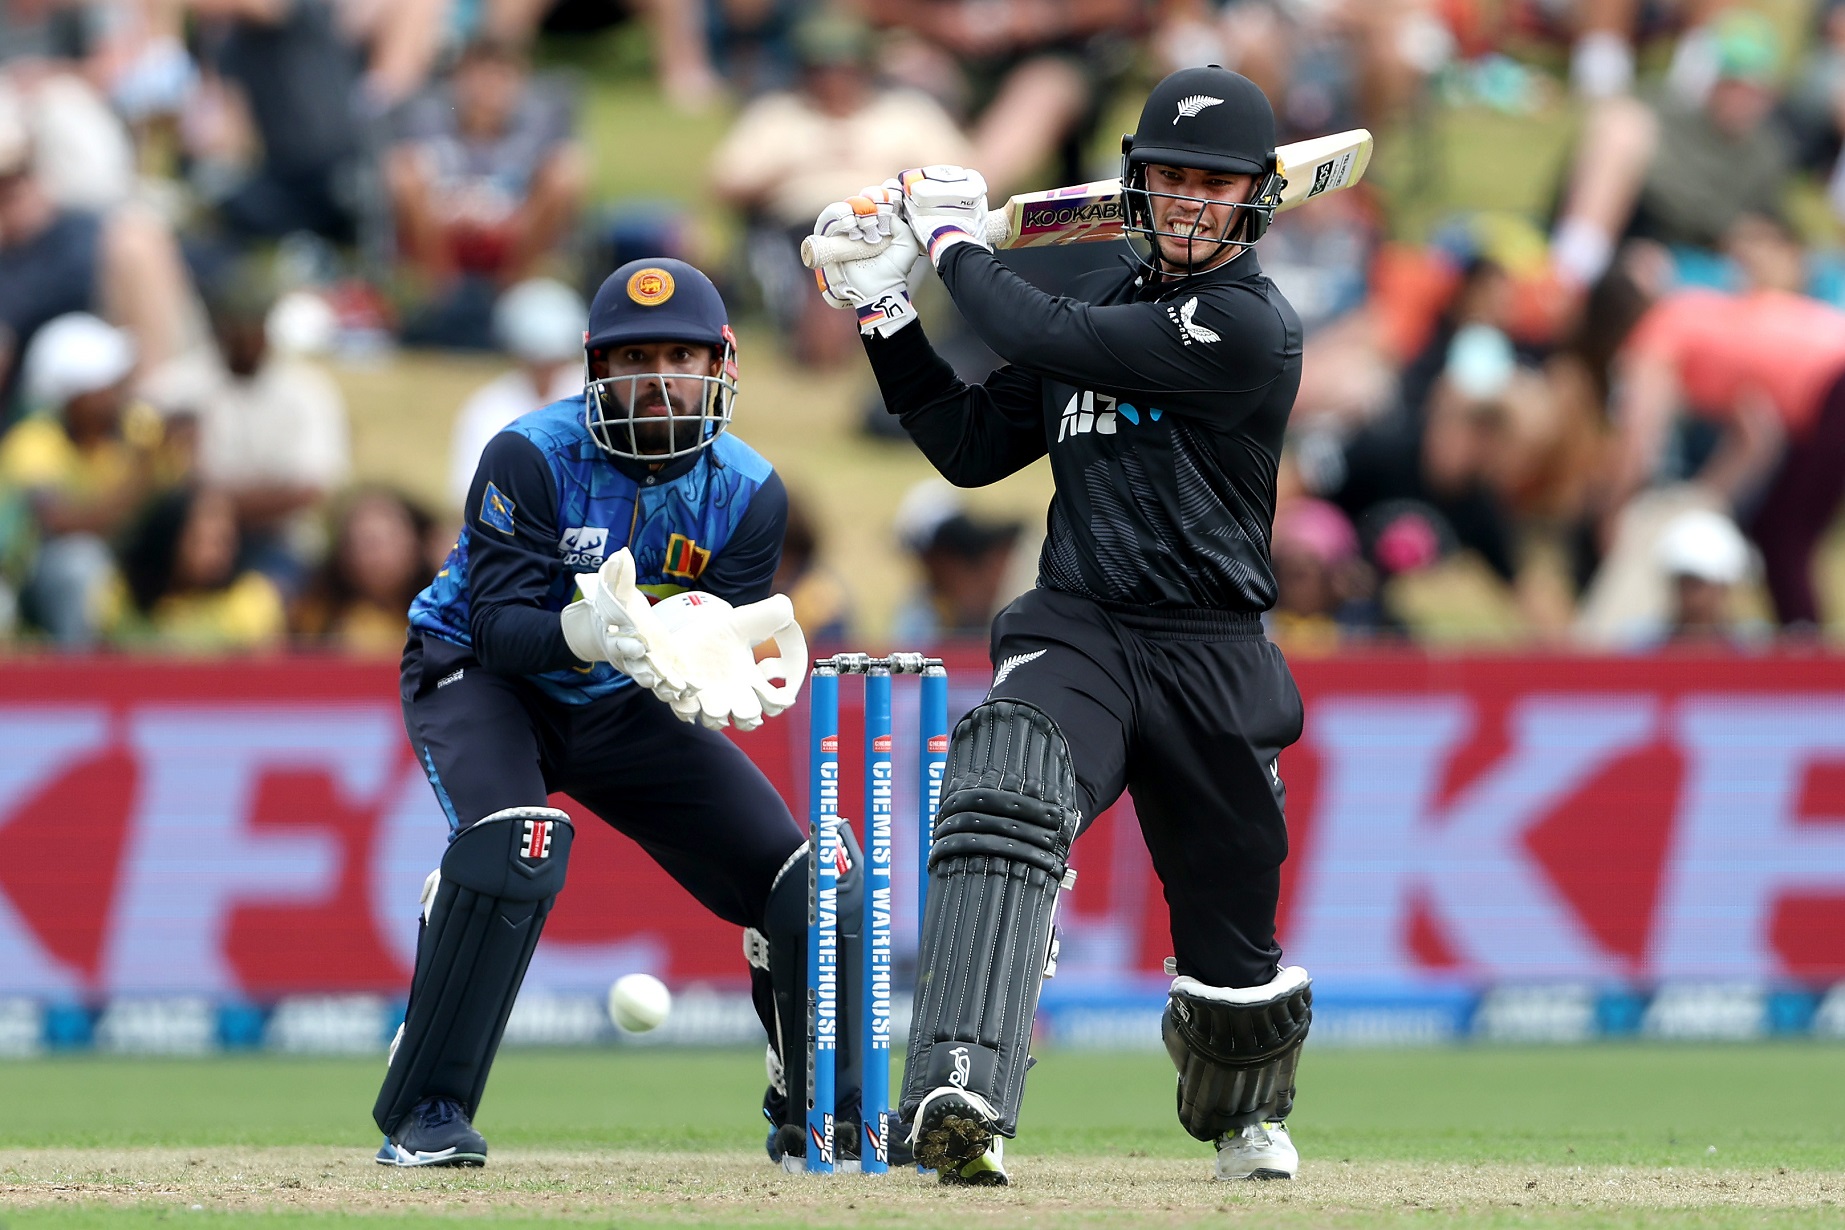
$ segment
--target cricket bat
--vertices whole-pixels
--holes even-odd
[[[1120,238],[1125,216],[1120,180],[1107,180],[1017,195],[987,214],[988,239],[995,249],[1058,245]],[[1370,159],[1374,140],[1367,129],[1357,129],[1280,146],[1277,150],[1277,172],[1285,182],[1277,211],[1286,211],[1313,198],[1350,187],[1362,178]],[[801,256],[808,268],[869,257],[883,250],[889,239],[872,244],[848,237],[810,236],[802,242]]]

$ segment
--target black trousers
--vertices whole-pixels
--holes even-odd
[[[1056,720],[1071,750],[1085,826],[1128,791],[1167,900],[1177,970],[1212,986],[1258,986],[1274,977],[1281,953],[1274,936],[1280,869],[1288,848],[1278,754],[1301,737],[1301,699],[1280,650],[1264,637],[1257,618],[1224,616],[1189,622],[1108,609],[1081,596],[1038,588],[1015,601],[995,619],[990,647],[997,677],[989,697],[1027,700]]]
[[[773,876],[805,839],[778,793],[744,753],[725,736],[679,719],[652,695],[635,686],[585,705],[560,704],[521,679],[493,674],[480,666],[469,650],[413,631],[402,663],[401,684],[406,731],[455,832],[507,807],[545,806],[551,792],[565,793],[639,845],[706,908],[732,924],[760,928]]]

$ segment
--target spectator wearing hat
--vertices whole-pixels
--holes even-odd
[[[145,406],[130,411],[127,386],[137,358],[132,337],[93,316],[77,313],[60,317],[38,330],[24,365],[27,396],[53,412],[23,420],[0,438],[0,486],[24,492],[39,541],[22,596],[25,616],[62,648],[84,648],[96,640],[106,590],[115,570],[109,540],[125,526],[156,484],[160,422]]]
[[[913,487],[899,506],[896,518],[898,538],[919,564],[924,582],[895,613],[891,634],[893,642],[908,647],[932,646],[959,639],[985,642],[994,614],[1016,594],[1005,592],[1010,562],[1022,528],[1020,522],[984,519],[966,512],[953,488],[938,479]]]
[[[715,193],[744,216],[749,269],[771,314],[805,361],[824,364],[838,361],[854,343],[852,320],[828,309],[812,291],[812,275],[800,265],[799,248],[819,210],[890,176],[899,167],[971,160],[971,147],[942,106],[918,91],[885,87],[872,74],[870,33],[863,25],[838,15],[807,18],[795,31],[795,46],[802,68],[798,88],[765,94],[748,105],[712,156],[710,176]]]
[[[190,286],[170,230],[149,211],[128,204],[100,213],[59,206],[38,175],[33,141],[24,104],[12,88],[0,80],[0,425],[14,420],[24,408],[17,405],[19,363],[37,332],[53,319],[76,311],[106,317],[127,329],[133,336],[132,352],[144,370],[151,370],[179,351],[189,317]]]
[[[579,293],[560,281],[548,279],[530,279],[509,289],[495,304],[492,327],[501,346],[517,360],[517,366],[476,390],[461,407],[452,433],[449,490],[452,503],[457,508],[466,503],[467,493],[481,455],[491,437],[524,413],[580,393],[583,383],[582,345],[588,310]]]
[[[1749,576],[1751,561],[1749,545],[1733,520],[1715,511],[1695,509],[1680,513],[1667,527],[1658,545],[1658,563],[1670,586],[1670,605],[1664,640],[1673,645],[1738,645],[1760,641],[1763,629],[1738,617],[1736,591]]]
[[[331,377],[313,363],[270,346],[268,323],[275,296],[267,278],[248,265],[231,270],[207,289],[206,301],[216,350],[175,364],[148,385],[148,395],[166,415],[197,419],[197,478],[233,501],[246,562],[266,573],[286,592],[293,592],[324,550],[324,535],[317,517],[332,494],[348,480],[351,470],[348,418],[344,398]]]

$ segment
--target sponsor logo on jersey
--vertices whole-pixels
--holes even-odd
[[[1208,344],[1220,341],[1221,335],[1194,320],[1199,304],[1198,298],[1194,295],[1183,304],[1176,307],[1168,304],[1167,315],[1178,327],[1183,344],[1188,347],[1194,343]]]
[[[490,480],[486,485],[479,512],[479,520],[490,528],[507,535],[512,535],[515,531],[514,517],[515,505]]]
[[[691,580],[696,580],[710,563],[711,551],[701,547],[693,540],[682,534],[674,533],[669,537],[665,550],[662,571],[663,575]]]
[[[592,568],[600,567],[606,555],[609,530],[605,527],[580,526],[564,530],[558,544],[558,550],[565,566]]]
[[[1143,410],[1131,404],[1120,402],[1113,396],[1085,390],[1073,394],[1063,409],[1060,420],[1058,442],[1083,434],[1113,435],[1118,433],[1118,419],[1125,418],[1130,424],[1137,425],[1142,421]],[[1143,411],[1151,421],[1157,422],[1164,412],[1160,408]]]
[[[1172,125],[1176,126],[1180,119],[1195,117],[1204,110],[1210,107],[1223,104],[1224,100],[1216,97],[1203,95],[1192,95],[1180,100],[1177,104],[1177,113]]]
[[[656,306],[669,300],[675,291],[675,280],[667,270],[649,266],[634,273],[627,282],[627,293],[633,301],[644,306]]]

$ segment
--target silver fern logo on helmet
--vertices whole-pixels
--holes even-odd
[[[1216,97],[1204,95],[1192,95],[1178,101],[1177,114],[1173,121],[1174,127],[1181,119],[1195,117],[1206,108],[1222,104],[1225,100]]]

